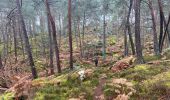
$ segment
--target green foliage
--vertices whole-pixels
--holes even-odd
[[[167,59],[170,59],[170,48],[166,48],[168,49],[165,49],[163,55],[166,56]]]
[[[116,42],[116,37],[114,36],[109,36],[107,41],[110,46],[114,45]]]
[[[100,74],[93,75],[89,78],[87,78],[83,81],[82,82],[79,78],[79,76],[76,71],[71,72],[60,75],[57,75],[56,77],[51,80],[47,79],[48,78],[40,80],[38,79],[34,81],[35,84],[39,83],[41,84],[45,84],[40,87],[39,87],[37,91],[36,90],[35,100],[66,100],[70,98],[75,98],[82,97],[88,100],[92,100],[93,94],[93,90],[99,83],[98,76]],[[60,83],[55,83],[58,82]],[[56,85],[57,84],[59,85]]]
[[[160,60],[161,56],[160,55],[158,56],[154,55],[152,56],[144,56],[144,60],[147,62],[156,60]]]
[[[0,97],[1,100],[14,100],[14,96],[15,98],[14,93],[10,93],[12,92],[8,93],[5,93],[2,95]]]
[[[162,96],[167,95],[169,95],[167,91],[169,91],[170,89],[170,84],[169,86],[170,82],[169,80],[170,76],[170,72],[169,71],[167,72],[161,73],[157,75],[150,79],[147,79],[140,84],[136,84],[136,87],[135,85],[137,92],[134,96],[135,97],[144,97],[146,99],[157,99]]]
[[[3,45],[1,43],[0,45],[0,55],[2,53],[3,49]]]
[[[141,98],[142,99],[149,99],[153,100],[157,99],[162,96],[166,95],[170,95],[166,92],[170,90],[170,82],[169,80],[170,76],[170,72],[166,70],[170,68],[165,66],[169,66],[169,63],[160,63],[162,64],[154,65],[149,65],[145,64],[141,65],[136,65],[135,67],[127,69],[127,70],[122,71],[118,73],[113,74],[113,76],[119,77],[122,78],[126,78],[132,82],[135,86],[134,87],[136,91],[135,95],[134,93],[131,99]]]
[[[119,77],[124,77],[131,80],[135,81],[140,82],[147,79],[152,77],[153,76],[158,74],[164,71],[166,71],[166,67],[165,67],[161,65],[157,66],[153,66],[147,65],[143,64],[145,65],[138,65],[133,68],[131,68],[127,70],[125,70],[119,73],[114,74]]]
[[[110,85],[106,84],[103,89],[104,91],[104,93],[105,97],[109,97],[114,95],[115,94],[115,90],[116,88],[112,85]]]

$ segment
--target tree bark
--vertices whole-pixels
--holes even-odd
[[[59,47],[61,47],[61,40],[62,30],[61,23],[62,25],[61,18],[61,14],[59,14]]]
[[[80,55],[81,59],[83,55],[82,52],[82,43],[80,30],[80,19],[78,15],[78,20],[77,24],[78,32],[79,43]]]
[[[16,27],[16,22],[14,18],[12,22],[13,22],[12,28],[13,26],[13,33],[14,37],[13,35],[14,41],[14,50],[15,60],[15,64],[17,61],[17,37],[16,39],[17,35],[16,30],[15,25]]]
[[[1,54],[0,55],[0,69],[3,69],[3,66]]]
[[[156,28],[156,20],[154,11],[153,7],[152,2],[151,0],[147,0],[149,1],[149,6],[151,13],[153,26],[152,28],[153,30],[153,35],[154,45],[154,49],[155,55],[159,55],[159,47],[157,35]]]
[[[54,70],[53,59],[53,44],[52,40],[53,42],[52,38],[51,25],[49,17],[47,15],[48,27],[49,41],[50,51],[49,49],[50,61],[50,66],[49,64],[50,68],[50,74],[53,75],[54,74]]]
[[[84,42],[85,35],[85,31],[86,19],[86,12],[84,10],[83,19],[83,30],[82,34],[83,32],[82,37],[82,45],[84,49],[85,40]],[[83,48],[82,52],[83,58],[84,56],[84,50]]]
[[[106,17],[105,19],[106,15],[104,13],[103,18],[103,58],[105,61],[106,57]]]
[[[141,41],[140,34],[140,0],[135,0],[135,35],[136,49],[137,59],[137,63],[141,63],[140,64],[144,63],[144,61],[142,51]]]
[[[61,73],[61,67],[60,62],[59,51],[57,41],[56,33],[56,29],[55,22],[51,14],[50,7],[48,1],[49,0],[45,0],[46,9],[47,11],[47,15],[50,21],[52,29],[53,40],[55,52],[56,59],[57,65],[58,73]]]
[[[133,56],[134,54],[135,56],[135,48],[132,36],[130,24],[130,16],[132,8],[133,2],[133,0],[130,0],[130,4],[127,18],[127,22],[126,27],[128,31],[129,39],[131,46]]]
[[[71,20],[71,0],[68,0],[68,29],[69,37],[69,41],[70,55],[70,69],[73,69],[73,53],[72,40],[72,31],[71,27],[72,29]]]
[[[163,44],[161,44],[163,37],[163,31],[164,27],[163,26],[164,22],[163,21],[163,15],[164,17],[163,13],[162,2],[161,0],[158,0],[159,9],[160,13],[160,29],[159,42],[159,51],[161,54],[162,50],[162,46],[161,45]]]
[[[161,49],[163,48],[166,35],[168,34],[168,29],[170,22],[170,13],[169,16],[167,24],[166,24],[164,33],[163,38],[161,42]],[[161,51],[162,51],[163,50],[161,50]]]
[[[33,59],[30,45],[27,33],[25,24],[21,9],[21,6],[19,0],[16,0],[16,4],[18,9],[18,14],[20,18],[20,22],[22,26],[23,32],[25,43],[25,47],[28,54],[28,56],[29,62],[31,67],[32,75],[34,79],[38,77],[37,74],[37,73],[34,63]]]

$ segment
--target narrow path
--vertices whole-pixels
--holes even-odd
[[[106,83],[106,79],[105,78],[101,78],[100,81],[99,85],[98,85],[94,91],[94,93],[93,100],[104,100],[104,94],[102,89],[105,83]]]

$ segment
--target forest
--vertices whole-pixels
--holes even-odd
[[[170,0],[0,0],[0,100],[170,100],[170,7]]]

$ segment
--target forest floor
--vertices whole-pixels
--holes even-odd
[[[15,66],[22,66],[20,73],[22,74],[12,74],[13,78],[11,75],[8,81],[12,79],[12,84],[5,88],[2,88],[3,91],[5,91],[0,97],[0,99],[5,100],[13,100],[14,98],[18,98],[23,100],[25,98],[29,100],[114,100],[169,100],[170,90],[170,62],[168,54],[160,56],[155,56],[151,54],[152,50],[147,48],[154,48],[152,47],[146,47],[144,57],[146,64],[135,64],[135,57],[131,56],[127,57],[122,57],[123,51],[123,42],[114,43],[108,39],[108,45],[106,59],[105,61],[102,60],[102,56],[99,56],[99,66],[95,67],[93,60],[93,55],[92,57],[90,53],[88,59],[84,58],[80,59],[79,55],[79,51],[74,51],[74,70],[70,71],[67,67],[62,67],[63,71],[62,74],[57,74],[48,76],[48,69],[44,70],[46,68],[42,67],[47,65],[44,64],[44,59],[40,59],[36,60],[36,64],[40,76],[37,80],[32,80],[29,70],[25,67],[27,66],[26,62],[18,62]],[[68,47],[61,47],[62,51],[61,56],[62,66],[68,66],[68,58],[69,53],[63,50]],[[80,79],[81,74],[83,74],[83,80]],[[144,43],[149,46],[153,43]],[[26,68],[26,69],[23,70],[22,68]]]

